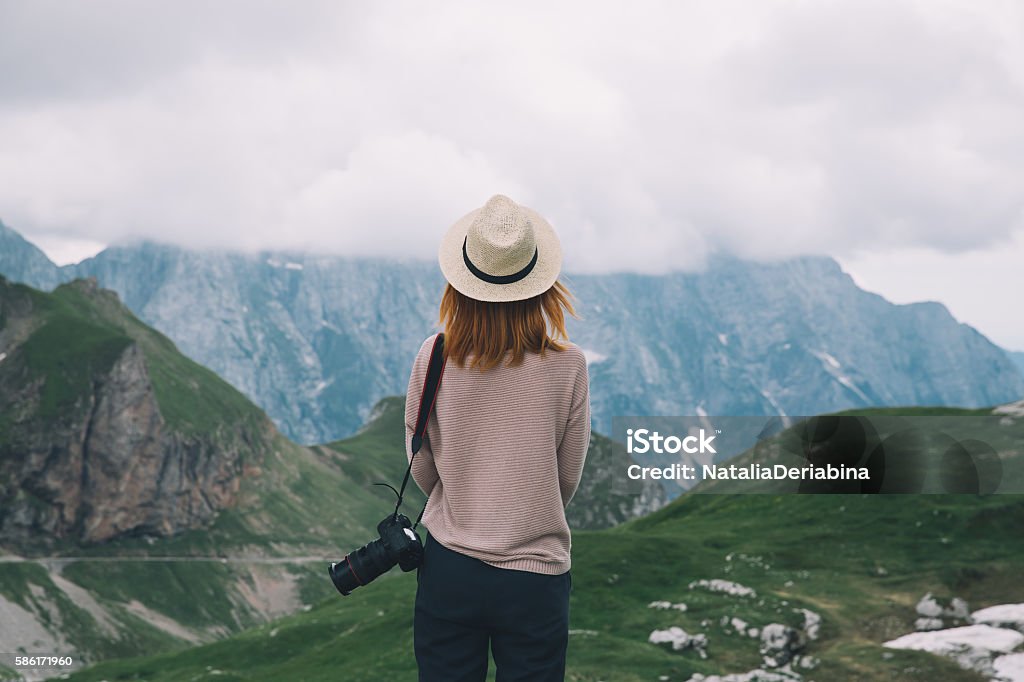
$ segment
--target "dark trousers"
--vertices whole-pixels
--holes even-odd
[[[487,677],[489,644],[497,667],[497,682],[561,682],[564,678],[568,632],[570,574],[547,575],[495,567],[447,548],[427,535],[422,566],[418,570],[418,586],[415,604],[414,629],[415,650],[420,682],[481,682]]]

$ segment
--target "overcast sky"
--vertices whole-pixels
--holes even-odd
[[[1004,346],[1024,350],[1024,317],[1019,311],[1024,280],[1024,7],[1018,2],[870,0],[785,2],[380,2],[53,2],[0,0],[0,218],[62,262],[79,258],[109,243],[144,237],[195,247],[294,248],[340,253],[434,257],[440,236],[450,223],[498,192],[545,213],[562,236],[569,271],[694,269],[716,249],[757,260],[822,253],[836,257],[861,285],[899,302],[933,298]]]

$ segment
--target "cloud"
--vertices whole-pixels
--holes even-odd
[[[1019,308],[1019,292],[1024,290],[1024,230],[1020,230],[991,248],[954,253],[926,247],[904,247],[885,252],[855,253],[840,259],[841,265],[863,289],[881,293],[894,303],[908,303],[925,300],[940,300],[958,320],[969,324],[982,331],[996,343],[1011,350],[1024,351],[1024,326],[1020,315],[1011,312]]]
[[[582,270],[694,268],[716,249],[763,260],[815,252],[841,256],[924,247],[950,253],[998,245],[1024,221],[1024,9],[1012,2],[867,1],[842,2],[588,3],[519,3],[497,7],[468,2],[361,4],[333,3],[0,3],[0,218],[24,232],[104,243],[143,237],[198,247],[309,248],[341,253],[431,256],[446,226],[499,191],[542,211],[563,235],[568,268]]]

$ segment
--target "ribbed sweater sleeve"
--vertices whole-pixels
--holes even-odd
[[[574,495],[580,482],[591,433],[591,418],[589,394],[589,379],[585,359],[582,366],[577,369],[568,421],[557,451],[560,490],[563,507],[567,506]]]
[[[564,509],[578,490],[591,433],[589,383],[584,352],[570,342],[564,350],[528,353],[520,365],[507,366],[507,358],[498,366],[482,371],[448,361],[421,449],[413,461],[412,478],[429,497],[422,522],[435,540],[451,549],[498,567],[557,575],[570,569],[571,536]],[[411,442],[434,335],[423,342],[411,369],[406,399],[405,422],[407,458],[411,456]]]

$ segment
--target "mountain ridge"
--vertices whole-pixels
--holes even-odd
[[[761,265],[721,255],[704,273],[564,275],[577,295],[582,320],[569,320],[569,332],[590,358],[595,428],[608,433],[612,415],[641,414],[664,415],[811,414],[878,405],[992,405],[1024,396],[1024,377],[1006,354],[973,328],[956,321],[939,302],[896,305],[859,288],[834,260],[815,256]],[[435,264],[424,261],[350,258],[293,253],[198,252],[146,242],[111,248],[81,263],[57,269],[59,277],[93,276],[120,293],[130,309],[175,340],[184,352],[215,371],[265,409],[285,435],[304,443],[325,443],[356,431],[379,398],[404,392],[411,360],[423,339],[435,330],[437,304],[444,282]],[[21,259],[0,253],[0,270],[30,279],[38,275],[21,268]]]

